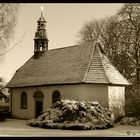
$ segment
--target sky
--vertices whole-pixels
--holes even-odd
[[[65,47],[75,45],[77,40],[78,40],[78,32],[86,22],[90,21],[93,19],[100,19],[111,16],[117,13],[117,12],[121,7],[124,4],[118,3],[83,3],[27,3],[25,4],[21,4],[19,9],[17,26],[15,28],[15,32],[12,37],[8,48],[12,47],[17,43],[16,47],[7,53],[4,58],[0,63],[0,76],[4,77],[4,79],[8,82],[19,68],[33,55],[34,47],[34,38],[35,32],[37,28],[37,21],[41,15],[41,11],[40,7],[43,6],[43,15],[47,22],[46,27],[49,43],[48,50],[52,49]]]

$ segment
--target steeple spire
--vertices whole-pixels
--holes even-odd
[[[48,50],[48,40],[46,31],[45,27],[46,29],[46,21],[44,17],[43,16],[43,8],[41,5],[41,16],[38,20],[37,23],[38,23],[37,27],[37,31],[35,32],[34,45],[34,56],[35,58],[38,57],[47,50]]]
[[[43,17],[43,6],[41,6],[41,17]]]

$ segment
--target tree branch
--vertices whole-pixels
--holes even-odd
[[[26,34],[27,33],[24,33],[19,42],[16,43],[12,46],[14,47],[12,47],[3,53],[0,54],[0,56],[1,56],[9,52],[22,42]]]

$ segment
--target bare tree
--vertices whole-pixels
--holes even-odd
[[[123,52],[125,46],[122,47],[122,45],[119,41],[118,43],[118,37],[120,37],[120,33],[121,31],[118,25],[118,18],[117,16],[113,16],[105,19],[100,20],[96,20],[90,21],[91,22],[85,24],[81,30],[79,32],[80,41],[78,43],[89,41],[91,41],[93,42],[99,39],[104,45],[104,51],[108,57],[109,57],[112,62],[120,71],[124,76],[126,75],[128,77],[124,71],[124,67],[122,67],[122,63],[125,61],[122,59],[122,55],[124,58],[125,54]],[[126,62],[123,64],[127,64]],[[131,65],[126,65],[129,66]],[[127,66],[126,69],[127,71]],[[127,59],[126,60],[127,62]]]
[[[129,87],[126,88],[126,105],[128,110],[136,115],[138,115],[139,110],[138,105],[140,102],[140,49],[140,4],[138,3],[127,3],[122,6],[122,7],[119,12],[115,15],[114,16],[99,20],[93,20],[85,24],[79,32],[79,41],[78,43],[89,41],[93,42],[98,39],[104,44],[104,51],[111,61],[126,78],[131,82],[132,82],[133,86]],[[130,111],[130,106],[132,107]],[[132,110],[133,107],[133,112]]]
[[[105,46],[104,50],[106,54],[110,59],[112,62],[127,79],[131,81],[134,85],[134,89],[136,93],[140,95],[140,76],[139,78],[140,72],[140,4],[134,3],[127,3],[123,5],[123,6],[117,14],[111,17],[105,18],[107,19],[97,20],[93,20],[85,24],[81,30],[79,32],[80,41],[78,43],[89,41],[93,41],[93,42],[98,39],[100,39],[104,45]]]
[[[5,81],[4,77],[0,77],[0,91],[2,92],[4,88],[4,85],[3,84]]]
[[[92,20],[92,21],[85,23],[81,30],[80,30],[78,34],[79,38],[79,39],[78,43],[89,42],[89,41],[93,42],[100,38],[100,36],[101,32],[100,32],[102,28],[102,22],[99,20]]]
[[[134,72],[135,78],[135,83],[137,91],[136,91],[139,96],[140,94],[140,4],[136,3],[126,3],[128,4],[124,4],[124,5],[118,14],[119,18],[119,25],[122,31],[121,33],[121,37],[117,40],[121,42],[126,46],[127,50],[126,51],[128,56],[132,58],[131,59],[133,62],[135,73]]]
[[[13,36],[15,25],[16,27],[17,21],[17,15],[19,7],[19,4],[5,3],[0,3],[0,53],[3,53],[5,51],[9,44],[9,39]],[[4,58],[2,57],[4,56],[0,57],[0,59]]]

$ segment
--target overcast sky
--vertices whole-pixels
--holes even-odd
[[[84,24],[84,23],[89,21],[92,19],[98,19],[107,17],[116,14],[119,9],[121,8],[122,4],[120,3],[103,3],[99,4],[95,3],[91,4],[82,3],[72,4],[73,3],[65,4],[61,3],[61,4],[56,3],[56,4],[51,3],[47,4],[43,3],[37,3],[31,4],[33,3],[30,3],[26,4],[22,4],[18,15],[18,23],[15,29],[15,33],[12,39],[11,40],[9,48],[11,48],[15,43],[19,42],[24,34],[26,34],[25,35],[21,43],[17,45],[14,49],[7,53],[4,60],[0,63],[0,76],[2,76],[8,81],[11,79],[16,70],[20,67],[33,55],[34,45],[34,40],[33,42],[35,32],[37,28],[37,21],[40,16],[40,8],[42,5],[44,9],[43,11],[43,15],[45,18],[47,22],[47,26],[46,26],[49,42],[49,49],[59,48],[68,46],[75,45],[77,38],[78,40],[77,36],[78,32]]]

